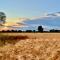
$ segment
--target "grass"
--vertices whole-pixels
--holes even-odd
[[[25,34],[21,33],[4,33],[0,34],[0,60],[60,60],[60,33],[23,33]]]
[[[2,46],[6,44],[7,43],[9,43],[14,44],[20,40],[24,40],[29,38],[27,36],[17,35],[18,36],[9,35],[11,36],[7,35],[0,34],[0,46]]]

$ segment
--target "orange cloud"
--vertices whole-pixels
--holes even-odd
[[[2,25],[2,28],[1,26],[0,31],[3,30],[12,30],[13,29],[23,27],[28,25],[25,24],[21,22],[28,19],[26,18],[7,18],[6,21],[6,23]]]
[[[28,18],[7,18],[6,21],[9,22],[22,22],[26,20],[28,20]]]
[[[9,22],[18,22],[19,18],[7,18],[6,21]]]
[[[5,24],[0,27],[0,31],[5,30],[5,31],[8,30],[12,30],[13,29],[14,30],[19,27],[20,29],[20,27],[24,27],[26,25],[22,23],[20,23],[10,22],[6,22]]]
[[[6,27],[2,27],[1,26],[0,31],[5,30],[5,31],[8,30],[12,30],[14,28]]]

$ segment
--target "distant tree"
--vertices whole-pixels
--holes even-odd
[[[55,32],[60,32],[60,30],[55,30]]]
[[[55,29],[51,29],[50,32],[55,32]]]
[[[3,29],[1,32],[5,32]]]
[[[13,30],[11,30],[11,32],[16,32]]]
[[[8,31],[4,31],[7,32],[12,32],[10,30],[6,30]]]
[[[26,32],[32,32],[32,30],[26,30]]]
[[[42,26],[38,26],[38,32],[43,32],[43,27]]]
[[[14,32],[19,32],[16,30],[14,30]]]
[[[34,29],[33,32],[36,32]]]
[[[22,32],[22,30],[18,30],[18,32]]]
[[[50,32],[60,32],[60,30],[51,29]]]

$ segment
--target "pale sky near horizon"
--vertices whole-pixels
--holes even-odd
[[[31,18],[31,17],[43,15],[45,13],[50,13],[59,12],[60,10],[60,0],[0,0],[0,11],[5,12],[5,13],[8,19],[9,18],[18,18],[22,17]],[[15,20],[16,22],[16,19]],[[11,21],[12,21],[12,20],[11,19]]]

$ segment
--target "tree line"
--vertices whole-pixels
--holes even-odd
[[[1,32],[18,32],[16,33],[21,32],[60,32],[60,30],[58,30],[52,29],[48,31],[44,31],[44,28],[42,26],[38,26],[37,31],[35,30],[28,30],[24,31],[20,30],[5,30],[7,31],[4,30],[0,31]]]

